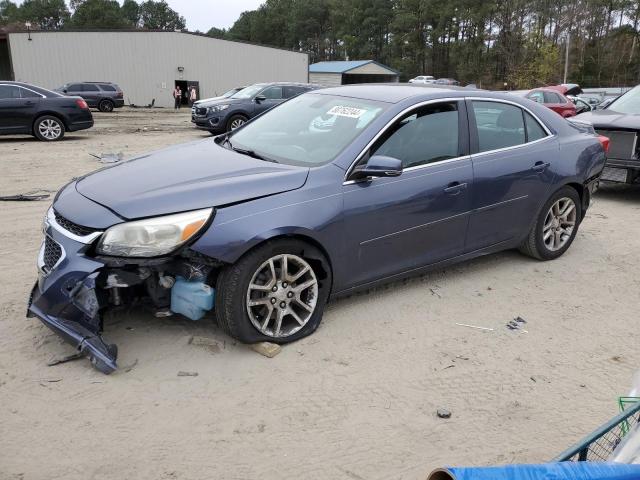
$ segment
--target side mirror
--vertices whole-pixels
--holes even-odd
[[[263,95],[259,95],[255,97],[255,98],[256,103],[259,103],[266,100],[268,99]]]
[[[67,89],[63,89],[63,93],[66,93],[64,94],[68,93],[68,90]]]
[[[380,155],[374,155],[368,159],[366,164],[356,167],[353,171],[351,177],[352,180],[374,177],[395,177],[400,176],[403,170],[402,161],[396,158]]]

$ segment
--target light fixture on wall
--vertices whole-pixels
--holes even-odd
[[[30,36],[30,31],[32,24],[30,22],[26,22],[25,25],[26,29],[27,27],[28,35],[28,41],[32,41],[31,34]]]
[[[177,68],[178,72],[182,73],[183,71],[184,73],[184,67],[180,66],[178,67]]]

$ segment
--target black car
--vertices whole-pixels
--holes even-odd
[[[606,181],[631,184],[640,182],[640,85],[613,100],[607,106],[580,115],[578,119],[590,122],[598,134],[608,137],[610,141],[607,161],[601,179]]]
[[[214,134],[235,130],[252,118],[297,95],[319,88],[315,85],[300,83],[260,83],[242,89],[228,98],[199,103],[192,113],[192,121],[198,128],[209,131]]]
[[[76,82],[72,83],[68,83],[55,90],[67,96],[78,96],[83,98],[91,108],[96,108],[102,112],[111,112],[116,108],[120,108],[124,106],[124,97],[123,92],[118,85],[110,82]]]
[[[54,141],[62,139],[65,133],[89,128],[93,126],[93,118],[86,101],[79,97],[67,97],[58,93],[25,83],[0,81],[0,135],[23,134],[30,134],[43,141]]]

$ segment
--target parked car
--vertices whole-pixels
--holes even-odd
[[[102,112],[111,112],[116,108],[120,108],[124,106],[124,97],[123,92],[117,84],[109,82],[75,82],[68,83],[55,90],[67,96],[78,96],[83,98],[91,108],[96,108]]]
[[[448,78],[440,78],[435,81],[435,84],[442,85],[456,86],[460,85],[460,82],[454,79]]]
[[[241,90],[247,87],[242,85],[241,87],[237,87],[233,88],[218,96],[199,100],[193,103],[192,108],[192,119],[195,112],[197,106],[202,104],[225,99],[230,97]]]
[[[602,175],[603,180],[614,182],[631,184],[640,182],[640,144],[639,140],[640,128],[640,86],[637,86],[615,99],[603,108],[599,108],[590,112],[579,115],[578,119],[590,122],[598,133],[609,137],[611,143],[606,166]]]
[[[0,81],[0,135],[30,134],[43,141],[54,141],[62,139],[65,133],[86,129],[93,127],[93,117],[85,101],[79,97],[66,97],[58,93],[25,83],[18,82]]]
[[[436,83],[436,79],[432,76],[424,75],[420,76],[418,76],[409,80],[408,83],[417,83],[428,84],[432,84]]]
[[[546,107],[554,111],[564,118],[571,117],[576,115],[576,107],[573,102],[572,102],[557,90],[553,88],[546,87],[544,88],[537,88],[529,91],[524,97],[527,98],[538,103],[542,104]]]
[[[320,323],[327,299],[473,257],[515,247],[538,260],[552,260],[562,255],[574,241],[606,160],[602,141],[589,129],[575,126],[538,104],[505,94],[457,89],[420,89],[404,85],[354,85],[311,91],[286,102],[230,133],[148,154],[72,181],[57,196],[45,219],[45,236],[38,260],[39,278],[30,296],[29,311],[89,356],[97,368],[106,373],[115,370],[117,349],[102,339],[104,312],[139,301],[165,314],[169,310],[197,321],[212,309],[222,330],[242,342],[290,342],[313,333]],[[311,127],[320,118],[335,119],[317,128]]]
[[[583,112],[588,112],[595,108],[589,103],[585,100],[579,97],[575,96],[571,96],[567,95],[567,97],[570,101],[574,103],[576,110],[576,114],[585,113]]]
[[[198,128],[209,131],[213,134],[218,134],[234,130],[242,126],[250,119],[268,110],[290,98],[319,87],[311,84],[275,82],[277,83],[259,83],[245,88],[225,99],[200,103],[192,114],[192,121]]]

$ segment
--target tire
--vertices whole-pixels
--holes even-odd
[[[227,132],[229,132],[241,127],[245,123],[246,123],[248,119],[244,115],[236,114],[238,115],[233,115],[227,122],[226,128]]]
[[[33,132],[34,136],[39,140],[49,142],[61,140],[64,136],[65,132],[65,127],[63,121],[54,116],[45,115],[36,119],[34,123]]]
[[[254,343],[264,341],[282,344],[294,341],[313,333],[319,327],[330,292],[332,276],[331,270],[325,257],[318,249],[304,242],[294,239],[280,239],[266,242],[247,253],[234,264],[223,269],[218,276],[215,309],[217,321],[220,328],[232,337],[244,343]],[[281,282],[282,262],[281,258],[287,256],[287,269],[291,284]],[[303,262],[311,269],[301,275],[299,281],[293,278],[303,270]],[[304,301],[307,308],[303,308],[299,300]],[[317,286],[308,286],[314,279]],[[292,293],[300,288],[304,289],[298,293]],[[273,270],[268,264],[273,261]],[[279,290],[274,292],[272,284]],[[277,319],[281,319],[279,328]],[[250,289],[250,283],[255,287]]]
[[[577,234],[582,216],[581,198],[573,187],[565,186],[554,193],[547,201],[537,216],[536,221],[523,244],[518,248],[521,252],[536,259],[545,261],[556,259],[565,253],[573,242]]]
[[[99,111],[103,112],[108,113],[113,111],[115,106],[113,102],[109,100],[101,100],[98,105],[98,107]]]

